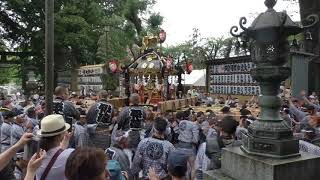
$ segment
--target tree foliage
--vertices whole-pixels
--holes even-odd
[[[71,56],[76,64],[97,62],[96,55],[99,46],[109,46],[109,58],[113,58],[124,57],[125,52],[127,51],[126,47],[131,46],[140,41],[141,36],[145,34],[148,29],[157,28],[161,25],[163,18],[157,13],[150,12],[150,9],[156,0],[61,0],[55,0],[55,48],[57,57],[62,57],[58,54],[68,57]],[[0,24],[1,38],[6,40],[19,49],[25,49],[32,50],[39,53],[39,55],[43,55],[44,49],[44,1],[31,0],[27,1],[21,0],[0,0],[1,7],[0,12]],[[102,39],[106,39],[107,42],[102,43]],[[60,59],[56,59],[58,63]],[[106,37],[107,35],[111,38]]]
[[[169,47],[165,49],[165,53],[172,56],[176,59],[180,59],[180,62],[182,62],[186,59],[192,60],[194,68],[197,69],[206,68],[205,62],[208,61],[214,60],[218,58],[226,58],[237,54],[234,51],[237,49],[233,46],[236,44],[236,39],[232,38],[226,38],[222,36],[220,37],[209,37],[205,38],[201,37],[200,31],[196,28],[194,28],[193,33],[190,40],[185,41],[185,42],[178,45]],[[240,52],[243,53],[245,52]]]
[[[95,52],[97,48],[97,43],[99,35],[98,29],[102,24],[99,19],[103,14],[102,10],[99,5],[97,1],[89,1],[91,0],[78,1],[68,0],[70,1],[65,1],[60,11],[55,14],[55,48],[58,49],[57,53],[62,53],[61,57],[65,56],[66,58],[56,59],[57,64],[64,65],[64,62],[69,62],[72,67],[77,67],[77,65],[85,63],[93,63],[95,59]]]
[[[20,72],[21,74],[20,68],[16,65],[1,65],[0,63],[0,85],[11,83],[20,83],[19,78]],[[5,45],[5,44],[1,39],[0,42],[0,51],[6,51],[8,50]]]
[[[137,56],[135,45],[141,45],[142,36],[146,35],[148,30],[154,30],[160,26],[162,22],[162,18],[159,14],[155,13],[150,10],[156,0],[55,0],[55,69],[61,69],[70,68],[74,69],[83,64],[103,63],[110,59],[123,60],[127,59],[129,51],[133,56]],[[28,50],[37,53],[33,60],[42,75],[44,74],[44,56],[45,6],[45,0],[0,0],[0,37],[11,45],[10,49],[24,51]]]
[[[0,80],[0,85],[12,83],[20,84],[21,82],[20,76],[21,72],[19,67],[16,65],[12,65],[14,66],[6,67],[1,67],[0,65],[0,75],[1,73]]]

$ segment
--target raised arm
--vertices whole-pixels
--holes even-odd
[[[308,104],[312,104],[308,99],[306,96],[306,94],[305,90],[302,90],[300,93],[300,95],[304,101]]]
[[[303,89],[300,94],[304,102],[312,106],[317,110],[315,111],[320,111],[320,106],[317,105],[313,103],[307,98],[306,93]]]
[[[5,167],[16,154],[19,150],[23,148],[25,144],[26,144],[32,139],[33,135],[32,133],[25,133],[21,138],[16,144],[12,146],[4,152],[0,154],[0,171]]]
[[[24,180],[34,180],[35,178],[36,173],[37,169],[41,166],[42,162],[42,161],[46,156],[46,152],[43,150],[41,150],[39,154],[34,154],[31,158],[28,164],[27,168],[27,172],[25,177]]]
[[[289,106],[290,113],[291,111],[295,117],[296,117],[298,121],[302,121],[302,120],[306,115],[307,114],[303,112],[296,107],[295,106],[290,98],[288,98]]]

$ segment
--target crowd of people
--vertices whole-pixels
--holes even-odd
[[[257,107],[257,103],[252,100],[240,103],[238,99],[230,96],[225,99],[221,97],[213,98],[197,94],[200,103],[206,104],[209,108],[204,112],[196,112],[191,108],[175,112],[169,111],[161,113],[140,104],[140,98],[138,94],[131,94],[129,99],[130,105],[119,110],[109,103],[110,94],[103,90],[98,93],[95,104],[90,107],[82,106],[76,108],[78,96],[74,93],[70,94],[67,89],[59,86],[55,90],[52,115],[44,116],[45,108],[43,99],[38,96],[34,96],[22,103],[4,96],[1,97],[0,103],[2,107],[0,112],[1,124],[0,139],[1,143],[0,166],[0,180],[9,179],[42,180],[46,179],[89,180],[112,179],[116,180],[133,179],[148,179],[152,180],[175,179],[191,179],[202,180],[205,171],[221,168],[221,160],[222,148],[226,147],[241,146],[241,141],[248,132],[248,126],[260,117],[251,113],[249,106]],[[281,109],[282,118],[293,131],[295,136],[299,138],[300,150],[320,156],[320,107],[316,93],[309,96],[302,90],[301,97],[294,98],[287,94],[283,96],[283,105]],[[240,107],[240,120],[236,119],[230,112],[230,108]],[[223,106],[221,113],[213,112],[209,107],[214,104],[219,104]]]

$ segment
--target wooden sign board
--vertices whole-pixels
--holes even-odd
[[[251,77],[250,72],[256,66],[252,61],[250,56],[244,56],[242,57],[236,57],[223,59],[219,59],[208,64],[208,81],[209,92],[213,94],[243,95],[249,96],[256,95],[260,95],[260,88],[255,80]]]

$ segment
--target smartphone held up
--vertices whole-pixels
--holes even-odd
[[[33,154],[41,152],[40,151],[40,136],[38,135],[34,135],[31,141],[28,142],[24,147],[24,155],[23,159],[25,160],[29,160],[33,155]]]

